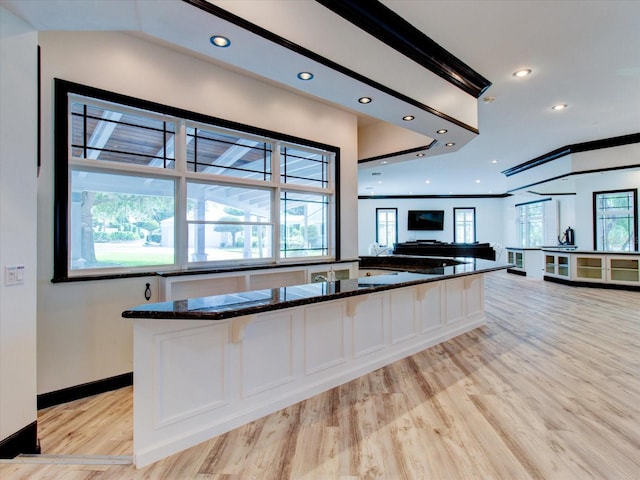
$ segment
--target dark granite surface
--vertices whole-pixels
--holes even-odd
[[[640,251],[604,251],[582,250],[571,250],[565,249],[561,247],[542,247],[541,251],[548,252],[552,252],[574,254],[604,255],[621,255],[640,256]]]
[[[229,294],[211,296],[141,305],[123,312],[122,316],[127,318],[219,320],[316,303],[386,290],[399,288],[456,277],[488,272],[507,268],[509,264],[486,260],[468,258],[455,260],[463,263],[446,266],[426,266],[426,262],[412,261],[412,257],[404,257],[393,266],[404,265],[408,268],[386,274],[332,282],[324,282]],[[372,257],[386,259],[386,263],[378,263],[378,267],[367,266],[362,268],[389,268],[390,257]]]

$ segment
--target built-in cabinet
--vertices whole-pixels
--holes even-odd
[[[640,253],[632,252],[628,253],[596,252],[571,252],[543,249],[544,261],[545,279],[559,279],[582,284],[586,283],[630,286],[640,288]]]
[[[606,281],[606,257],[601,255],[591,255],[582,254],[574,256],[573,274],[573,278],[578,281],[595,282],[601,283]]]
[[[507,247],[507,262],[515,265],[507,270],[509,273],[513,273],[534,278],[542,278],[543,274],[543,269],[541,261],[541,257],[540,248],[519,248]]]
[[[513,250],[509,249],[507,252],[507,262],[514,265],[513,269],[516,269],[524,271],[524,250]]]
[[[636,258],[613,256],[607,256],[607,281],[611,283],[632,284],[640,284],[640,257]]]
[[[566,254],[550,253],[545,252],[544,255],[545,275],[553,276],[560,278],[569,279],[571,275],[570,260],[570,256]]]

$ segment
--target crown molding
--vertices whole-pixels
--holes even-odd
[[[319,3],[359,28],[365,31],[387,45],[475,98],[479,98],[492,84],[491,82],[470,67],[438,44],[395,12],[377,0],[315,0]]]
[[[501,172],[508,177],[531,169],[562,157],[570,154],[606,148],[610,148],[635,143],[640,143],[640,133],[631,134],[569,145],[564,146],[528,161],[505,170]]]

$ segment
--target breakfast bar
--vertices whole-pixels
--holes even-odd
[[[338,281],[313,283],[142,305],[123,312],[124,317],[134,320],[134,463],[141,467],[363,375],[376,369],[485,324],[483,274],[507,268],[506,264],[474,258],[420,260],[408,256],[361,260],[361,277]]]

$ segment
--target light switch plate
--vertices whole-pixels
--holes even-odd
[[[24,265],[10,265],[5,267],[5,286],[19,285],[24,283],[24,272],[25,268]]]

